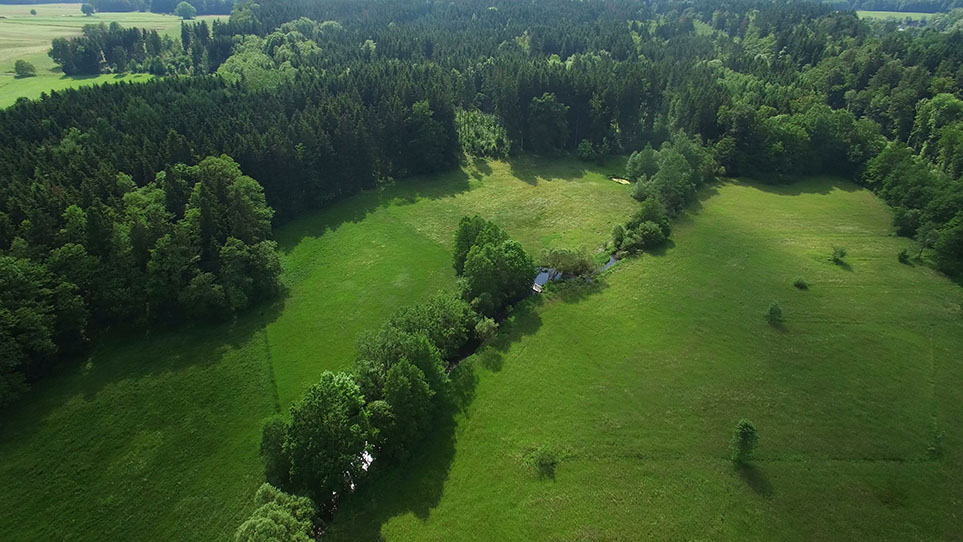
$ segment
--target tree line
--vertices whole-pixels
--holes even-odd
[[[399,309],[380,329],[359,336],[354,370],[349,373],[326,372],[290,409],[289,415],[271,418],[263,427],[261,449],[268,485],[258,492],[274,494],[278,490],[310,499],[320,514],[311,517],[319,526],[330,519],[340,498],[378,469],[390,468],[407,459],[423,437],[433,429],[451,398],[447,368],[493,336],[497,328],[493,315],[504,315],[511,305],[529,294],[537,269],[520,245],[497,225],[476,216],[463,218],[457,227],[453,263],[459,278],[457,292],[440,292],[424,303]],[[250,534],[263,516],[260,508],[237,530],[237,540],[258,540]],[[310,531],[307,523],[292,522],[290,516],[298,517],[288,509],[276,523],[300,525],[298,532]],[[279,497],[285,501],[296,497]]]
[[[914,12],[932,13],[947,12],[953,9],[963,8],[963,1],[959,0],[825,0],[830,4],[844,9],[859,10],[881,11]]]
[[[99,12],[115,12],[148,11],[156,13],[175,13],[176,7],[183,0],[89,0],[90,4]],[[236,0],[193,0],[189,3],[196,9],[196,13],[200,15],[209,15],[230,14]]]

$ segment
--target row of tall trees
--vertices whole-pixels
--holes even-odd
[[[67,75],[87,75],[128,72],[150,73],[158,76],[206,74],[215,69],[230,56],[233,45],[233,39],[217,32],[222,23],[214,21],[214,32],[204,20],[195,24],[182,25],[180,44],[174,37],[160,35],[157,31],[123,27],[117,22],[84,25],[81,36],[69,38],[54,38],[49,55]]]
[[[182,0],[90,0],[90,4],[99,12],[111,12],[150,11],[156,13],[174,13]],[[193,0],[189,2],[199,15],[230,14],[236,0]]]

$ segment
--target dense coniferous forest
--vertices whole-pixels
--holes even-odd
[[[840,174],[871,188],[893,207],[896,229],[932,252],[934,265],[950,275],[963,272],[963,11],[944,14],[922,28],[862,20],[835,5],[793,1],[731,0],[644,2],[625,0],[570,0],[429,2],[402,0],[264,0],[239,2],[226,23],[184,22],[179,40],[119,25],[86,27],[82,36],[54,41],[50,55],[68,75],[141,71],[170,76],[144,84],[121,84],[56,92],[0,111],[0,402],[11,401],[60,361],[84,349],[107,327],[224,318],[271,297],[282,288],[272,226],[360,191],[455,167],[464,154],[503,157],[511,153],[575,153],[588,159],[630,154],[626,174],[643,206],[615,235],[614,247],[628,252],[663,242],[670,232],[669,220],[694,199],[697,188],[717,175],[750,176],[788,182],[798,175]],[[294,408],[292,422],[278,420],[264,429],[269,482],[310,498],[328,514],[332,494],[347,489],[367,438],[386,456],[404,457],[444,392],[444,364],[469,342],[484,339],[495,318],[527,289],[534,269],[530,257],[497,226],[476,218],[462,221],[455,258],[461,289],[411,312],[363,341],[357,380],[329,374]],[[327,429],[344,432],[347,450],[318,450],[307,428],[320,413],[333,410],[341,416]],[[851,2],[850,8],[933,11],[956,7],[958,2]],[[300,508],[304,502],[266,489],[265,503]],[[449,315],[443,335],[421,340],[439,314]],[[199,2],[198,13],[216,13],[228,3]],[[368,415],[377,431],[365,434],[354,429]],[[102,9],[123,9],[122,2],[103,2]],[[154,0],[151,10],[174,10]],[[311,462],[328,452],[330,463]]]

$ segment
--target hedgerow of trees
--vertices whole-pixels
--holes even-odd
[[[447,370],[461,356],[465,356],[492,336],[498,325],[471,307],[477,294],[467,280],[460,283],[459,293],[441,292],[422,304],[403,308],[391,316],[379,330],[363,334],[358,338],[357,355],[352,373],[325,373],[290,410],[290,418],[276,417],[267,421],[263,428],[261,450],[269,485],[259,491],[275,496],[273,486],[289,493],[310,497],[321,513],[319,521],[329,520],[341,496],[363,481],[374,461],[379,465],[391,465],[405,461],[423,438],[430,432],[450,395]],[[462,219],[456,239],[455,265],[468,275],[478,248],[500,250],[515,243],[496,225],[474,216]],[[516,302],[520,295],[513,279],[492,282],[494,288],[506,288],[506,292],[484,292],[492,298]],[[501,259],[491,272],[498,277],[513,277],[518,270],[514,261]],[[524,280],[526,293],[530,291],[535,269],[523,250],[520,256],[531,270],[516,280]],[[238,537],[254,527],[245,527],[263,515],[259,509],[238,531]],[[285,516],[284,524],[300,525]]]

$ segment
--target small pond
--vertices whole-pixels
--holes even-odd
[[[540,286],[540,287],[551,281],[562,279],[562,273],[555,269],[544,267],[538,267],[538,273],[534,280],[534,285]]]
[[[545,267],[539,267],[538,272],[534,280],[533,289],[536,292],[541,292],[542,287],[549,282],[563,279],[563,274],[559,271],[557,269]],[[614,256],[610,256],[609,260],[602,266],[602,271],[611,268],[618,261]]]

